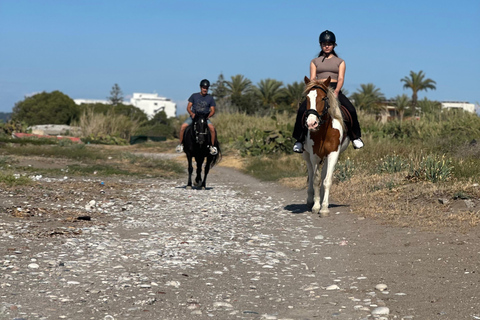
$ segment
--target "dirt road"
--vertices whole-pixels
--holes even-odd
[[[39,177],[36,187],[12,191],[0,190],[0,319],[323,319],[480,319],[480,233],[478,229],[466,235],[434,234],[384,226],[350,211],[347,203],[334,199],[330,218],[320,218],[306,211],[306,191],[293,190],[271,183],[260,182],[233,169],[217,167],[212,170],[205,191],[185,189],[186,176],[179,180],[93,179]]]

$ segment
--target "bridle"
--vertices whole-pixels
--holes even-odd
[[[319,126],[320,126],[325,123],[326,119],[323,119],[324,117],[328,112],[329,106],[329,102],[328,93],[327,89],[322,86],[320,86],[316,85],[311,88],[313,89],[320,89],[327,95],[321,99],[324,101],[324,107],[321,114],[320,114],[314,109],[310,109],[305,112],[305,117],[304,115],[305,122],[308,117],[308,116],[312,114],[316,116],[319,120]]]
[[[207,122],[206,119],[197,115],[194,120],[194,124],[196,124],[193,126],[196,142],[199,144],[203,144],[206,140],[206,139],[208,132],[206,122]],[[197,127],[198,127],[199,124],[203,125],[203,131],[199,131]]]

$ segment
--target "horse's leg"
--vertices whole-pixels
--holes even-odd
[[[312,213],[319,213],[320,209],[321,209],[320,200],[320,189],[322,181],[321,178],[321,174],[320,165],[321,167],[320,161],[317,161],[313,167],[314,170],[313,175],[313,191],[314,189],[313,202]]]
[[[187,154],[188,166],[188,182],[186,188],[188,189],[192,188],[192,175],[193,171],[192,156],[189,154]]]
[[[308,181],[307,202],[307,206],[309,210],[313,207],[314,201],[314,190],[313,186],[314,176],[314,170],[311,159],[309,153],[305,151],[304,153],[303,151],[303,157],[306,163],[308,171]]]
[[[337,163],[339,155],[339,151],[333,152],[328,155],[325,161],[322,171],[322,203],[320,213],[321,217],[325,217],[329,216],[329,193],[333,180],[333,175],[336,163]]]
[[[201,188],[204,190],[206,189],[206,184],[207,176],[209,172],[211,164],[213,157],[209,155],[208,157],[207,155],[207,159],[204,171],[204,176]]]
[[[195,157],[197,165],[196,171],[195,186],[197,188],[201,186],[202,182],[201,176],[204,159],[204,156],[198,156],[196,157]]]

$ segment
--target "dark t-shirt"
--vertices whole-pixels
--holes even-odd
[[[191,97],[187,100],[192,103],[192,112],[194,113],[205,114],[209,114],[210,112],[210,107],[214,107],[216,106],[214,98],[209,94],[202,96],[201,93],[195,93],[190,96]]]

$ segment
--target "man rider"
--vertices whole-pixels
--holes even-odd
[[[215,108],[216,104],[214,98],[207,92],[210,86],[210,82],[206,79],[200,81],[200,86],[201,92],[192,94],[188,100],[187,111],[190,115],[182,125],[180,132],[180,144],[176,147],[176,151],[180,153],[183,151],[183,139],[184,133],[186,128],[193,123],[193,119],[196,113],[203,114],[208,114],[207,118],[207,122],[211,137],[210,154],[215,155],[219,152],[214,145],[215,139],[215,129],[212,123],[209,119],[215,114]]]

